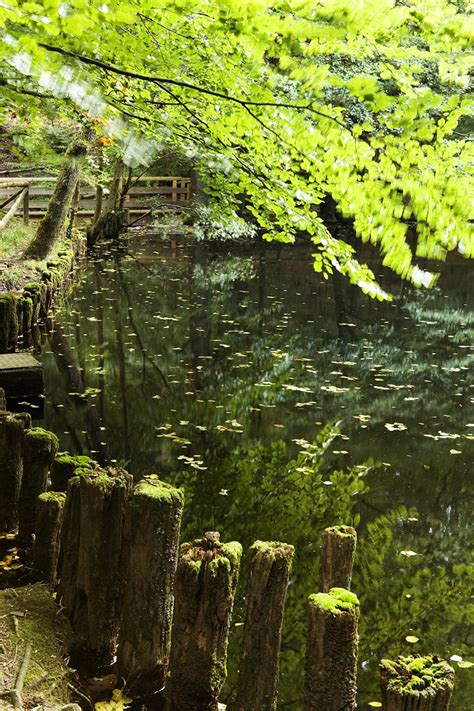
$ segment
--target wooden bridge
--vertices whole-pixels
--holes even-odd
[[[0,211],[5,213],[0,215],[0,229],[2,229],[13,216],[22,216],[26,225],[31,220],[39,219],[45,214],[57,176],[39,176],[18,178],[10,177],[0,178]],[[177,176],[142,176],[135,179],[126,196],[124,206],[128,213],[130,223],[134,222],[148,214],[154,208],[161,206],[183,206],[188,203],[190,196],[190,178]],[[81,184],[77,216],[85,218],[94,216],[96,201],[96,188]]]

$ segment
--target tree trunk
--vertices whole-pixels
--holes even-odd
[[[23,471],[23,449],[24,431],[31,421],[29,417],[14,414],[3,411],[0,415],[0,531],[10,532],[16,529],[18,522],[18,507]]]
[[[207,533],[203,539],[181,545],[175,584],[175,605],[170,665],[171,691],[171,711],[217,711],[218,698],[227,674],[226,668],[228,636],[242,549],[239,543],[221,544],[217,533]]]
[[[236,711],[275,711],[276,705],[279,670],[279,658],[283,615],[291,565],[294,553],[294,546],[275,542],[269,543],[258,541],[250,548],[250,570],[245,601],[245,612],[242,647],[241,651],[237,689],[236,702],[229,707]]]
[[[447,711],[454,686],[455,674],[454,669],[445,661],[434,655],[424,656],[399,657],[397,661],[383,660],[380,665],[381,678],[382,706],[383,711]]]
[[[54,587],[57,581],[57,573],[60,549],[60,538],[65,498],[65,494],[53,492],[42,493],[38,498],[38,506],[36,532],[33,550],[33,566],[40,579]]]
[[[38,496],[46,491],[49,471],[57,451],[59,443],[56,435],[41,428],[32,428],[25,432],[23,451],[23,475],[19,503],[19,521],[18,542],[20,546],[29,548],[32,544],[35,531],[38,506]]]
[[[79,546],[75,587],[71,596],[72,602],[68,611],[75,638],[73,642],[72,651],[78,663],[92,668],[112,663],[115,653],[117,638],[122,573],[121,565],[122,541],[126,506],[133,479],[125,470],[102,470],[98,468],[94,471],[84,470],[79,477],[80,505],[79,518]],[[74,585],[74,581],[65,580],[66,586]]]
[[[184,498],[181,491],[155,478],[146,478],[135,487],[128,509],[125,528],[123,577],[125,581],[119,640],[118,659],[120,675],[126,680],[127,688],[136,695],[149,696],[163,688],[169,660],[173,604],[173,589],[178,555],[180,526]]]
[[[87,152],[87,145],[82,141],[76,141],[66,150],[65,162],[57,181],[53,194],[49,202],[47,212],[40,222],[35,237],[24,254],[24,259],[45,259],[64,229],[79,178],[81,159]]]
[[[356,595],[342,588],[334,588],[328,593],[321,593],[308,597],[308,623],[304,691],[304,711],[353,711],[356,707],[356,685],[358,638],[357,631],[359,612],[359,605]]]
[[[323,535],[323,544],[321,553],[320,568],[320,587],[322,592],[326,593],[332,588],[336,587],[350,589],[352,574],[353,562],[357,539],[357,535],[355,529],[349,526],[333,526],[335,527],[326,528]]]

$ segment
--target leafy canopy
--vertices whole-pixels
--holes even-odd
[[[469,226],[473,148],[468,141],[469,75],[474,60],[468,49],[474,23],[471,2],[444,0],[163,0],[73,0],[7,1],[0,5],[0,79],[21,101],[21,91],[39,91],[56,102],[71,101],[103,134],[114,137],[128,163],[149,163],[156,145],[177,145],[198,163],[212,195],[219,200],[222,210],[234,211],[242,198],[268,238],[291,242],[299,231],[308,233],[315,245],[314,269],[328,275],[337,269],[365,291],[382,299],[385,295],[351,244],[328,231],[316,208],[329,195],[344,216],[352,219],[358,239],[376,246],[383,256],[383,264],[416,284],[431,285],[435,277],[415,264],[420,259],[444,260],[453,249],[470,258],[474,250],[474,241]]]

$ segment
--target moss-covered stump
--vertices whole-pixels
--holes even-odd
[[[79,502],[77,502],[77,486],[74,478],[70,481],[67,498],[72,494],[73,519],[77,514],[77,503],[79,503],[79,527],[73,534],[78,542],[76,573],[74,577],[74,560],[70,578],[66,578],[67,570],[62,566],[61,577],[62,603],[69,617],[74,635],[71,651],[77,663],[91,668],[111,663],[114,659],[117,641],[122,574],[121,565],[122,545],[126,505],[132,484],[132,476],[123,470],[116,469],[102,470],[98,468],[94,470],[83,470],[78,478]]]
[[[250,549],[250,567],[245,602],[245,615],[236,699],[229,707],[237,711],[274,711],[276,705],[279,670],[279,656],[283,615],[291,565],[294,553],[294,547],[285,543],[256,541]]]
[[[69,480],[74,476],[77,469],[87,469],[93,467],[94,462],[90,457],[83,455],[73,456],[66,452],[62,452],[57,454],[53,462],[50,473],[51,483],[51,489],[56,492],[66,492],[68,487]]]
[[[320,590],[325,593],[334,587],[339,587],[349,589],[351,584],[354,555],[356,547],[357,537],[356,531],[353,527],[347,526],[335,526],[324,529],[320,566]]]
[[[308,602],[308,622],[304,690],[304,711],[351,711],[356,708],[356,690],[359,604],[356,595],[343,588],[333,588],[327,593],[321,593],[310,596]]]
[[[23,415],[17,415],[4,411],[0,412],[0,531],[14,531],[18,524],[18,509],[23,470],[23,445],[25,426],[28,426],[31,420]]]
[[[70,612],[75,604],[77,572],[79,556],[80,520],[80,477],[91,470],[100,471],[99,465],[95,464],[93,466],[84,468],[75,468],[73,477],[69,478],[66,499],[64,506],[60,540],[60,557],[58,565],[59,574],[58,599],[66,611]]]
[[[54,586],[57,580],[58,564],[60,549],[60,537],[65,498],[65,493],[48,492],[39,495],[37,505],[37,519],[35,537],[33,548],[33,567],[36,574],[44,581]]]
[[[59,445],[56,435],[41,428],[31,428],[25,432],[23,447],[23,475],[19,503],[19,518],[18,545],[25,547],[30,547],[33,541],[33,536],[35,532],[38,507],[38,496],[46,491],[49,472]]]
[[[454,669],[445,661],[434,655],[418,656],[399,657],[396,661],[382,660],[380,666],[382,699],[383,711],[447,711],[454,687],[455,675]]]
[[[124,563],[122,572],[125,583],[123,598],[118,653],[118,665],[120,674],[126,681],[127,688],[135,695],[148,696],[163,688],[169,660],[173,606],[173,589],[179,549],[179,537],[184,498],[182,491],[153,477],[142,480],[135,488],[128,506],[124,542]]]
[[[207,533],[203,538],[181,546],[175,585],[175,604],[170,665],[170,677],[171,681],[170,706],[173,711],[213,711],[217,709],[219,695],[227,675],[227,651],[230,623],[242,551],[241,545],[236,542],[224,544],[219,541],[219,533]]]
[[[18,334],[17,297],[11,293],[0,293],[0,353],[5,353],[10,350],[14,350],[16,345]]]
[[[59,709],[70,701],[71,690],[68,685],[71,680],[71,674],[67,667],[66,658],[69,630],[66,620],[58,613],[58,609],[47,586],[41,583],[12,590],[0,591],[0,694],[4,694],[14,688],[28,645],[31,645],[30,661],[27,668],[22,694],[23,708],[43,707]],[[0,701],[0,707],[7,703],[5,699]],[[5,708],[12,708],[6,704]]]

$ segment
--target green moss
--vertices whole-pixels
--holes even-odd
[[[27,644],[32,644],[31,659],[26,675],[24,691],[22,695],[25,708],[41,705],[57,708],[70,701],[68,682],[71,676],[65,658],[69,633],[68,627],[62,616],[58,615],[58,609],[46,585],[37,584],[18,588],[14,591],[8,590],[0,591],[0,637],[2,641],[0,652],[0,667],[2,671],[0,678],[0,691],[12,688]],[[29,686],[37,681],[46,671],[47,676],[42,684],[29,691]],[[18,623],[17,632],[12,624],[12,613],[22,613],[17,618]]]
[[[239,567],[242,554],[242,545],[238,542],[234,541],[222,545],[221,549],[222,555],[226,557],[229,561],[231,566],[234,568]]]
[[[25,433],[25,445],[28,447],[33,447],[36,452],[44,453],[57,451],[59,444],[58,438],[55,434],[39,427],[29,429]]]
[[[292,559],[294,552],[294,547],[288,544],[277,541],[262,541],[258,540],[249,548],[249,555],[254,556],[260,554],[272,559],[279,559],[283,558],[287,560]]]
[[[380,664],[382,675],[386,682],[388,691],[392,691],[406,695],[430,697],[434,692],[452,689],[454,685],[454,669],[444,660],[434,655],[414,656],[400,657],[395,661],[384,659]]]
[[[65,452],[60,452],[55,458],[55,464],[58,464],[62,466],[69,466],[72,468],[90,468],[94,464],[94,460],[89,457],[85,455],[71,455]]]
[[[359,606],[359,602],[357,596],[353,593],[343,588],[333,588],[327,593],[318,593],[309,596],[309,604],[333,615],[339,615],[344,612],[348,612],[355,611]]]
[[[162,481],[157,478],[145,477],[134,487],[134,496],[144,496],[170,504],[174,503],[181,506],[184,504],[184,492],[168,483]]]
[[[354,528],[350,526],[344,525],[337,525],[339,526],[334,526],[326,528],[325,530],[331,533],[333,533],[342,538],[353,538],[356,536],[356,532]]]
[[[38,499],[46,503],[55,502],[61,507],[64,505],[66,496],[64,493],[51,491],[39,495]]]

